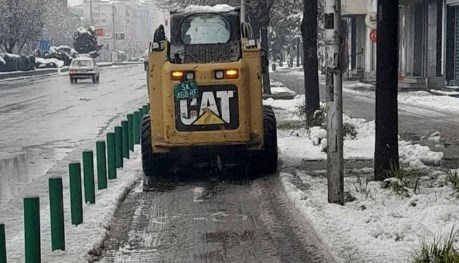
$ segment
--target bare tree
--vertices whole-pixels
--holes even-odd
[[[45,0],[2,0],[0,3],[0,48],[3,52],[12,53],[21,53],[26,44],[31,41],[38,41],[41,35],[44,23],[45,4]]]
[[[320,107],[319,87],[318,70],[318,54],[317,50],[318,44],[317,40],[318,32],[318,0],[303,0],[303,12],[304,12],[301,29],[303,41],[304,73],[304,79],[306,103],[305,102],[306,116],[306,126],[314,126],[314,114]]]
[[[73,42],[73,34],[76,29],[80,24],[80,20],[78,15],[71,13],[61,0],[47,0],[47,3],[44,16],[44,24],[43,33],[42,37],[48,39],[51,43],[53,45],[57,46],[62,45],[66,45],[71,46]]]
[[[374,164],[374,179],[380,181],[384,180],[387,176],[387,172],[393,169],[399,169],[398,124],[398,106],[397,102],[398,88],[398,29],[399,23],[398,16],[388,15],[393,14],[398,12],[399,0],[378,0],[378,29],[377,48],[376,107],[375,122],[376,126]]]

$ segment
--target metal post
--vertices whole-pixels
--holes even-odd
[[[52,251],[59,250],[65,250],[64,212],[63,200],[63,196],[62,177],[51,177],[48,182],[49,188],[49,194],[51,226],[51,235]]]
[[[107,187],[107,171],[106,152],[106,148],[105,141],[97,141],[96,144],[97,165],[98,190],[106,189]]]
[[[123,157],[128,159],[130,158],[129,149],[129,143],[128,122],[129,121],[125,120],[121,122],[122,127],[122,131],[123,151]]]
[[[83,152],[83,163],[84,185],[84,191],[85,201],[86,203],[95,204],[95,193],[94,172],[94,158],[93,151],[88,150]]]
[[[122,168],[123,166],[123,152],[122,127],[120,126],[116,126],[115,129],[115,135],[116,159],[116,167],[118,168]]]
[[[83,223],[83,215],[82,196],[81,173],[81,166],[79,162],[69,163],[70,190],[71,214],[71,221],[72,225],[78,225]]]
[[[135,111],[134,114],[134,131],[133,129],[134,144],[140,144],[140,130],[141,112],[139,111]]]
[[[342,71],[341,67],[342,62],[340,49],[341,43],[341,0],[326,0],[325,5],[325,39],[327,51],[326,53],[327,67],[326,87],[327,111],[327,140],[328,144],[327,151],[328,192],[328,202],[333,203],[344,204],[344,175],[343,152],[343,132],[342,99]]]
[[[128,137],[129,143],[129,149],[132,151],[134,151],[134,114],[129,114],[127,115],[128,121],[128,129],[129,139]]]
[[[40,225],[40,208],[39,197],[27,197],[23,199],[24,205],[24,224],[25,246],[25,263],[37,263],[41,262],[41,248]]]
[[[6,246],[5,230],[5,226],[4,224],[0,224],[0,262],[2,262],[7,263]]]
[[[108,179],[115,179],[117,178],[116,163],[116,150],[115,133],[111,132],[110,132],[108,133],[107,134],[107,149],[108,169]]]

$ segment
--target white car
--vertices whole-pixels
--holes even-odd
[[[93,83],[99,83],[99,77],[100,73],[99,68],[96,63],[95,60],[89,57],[80,57],[72,60],[72,62],[69,68],[69,72],[70,82],[73,83],[77,83],[78,79],[92,79]]]

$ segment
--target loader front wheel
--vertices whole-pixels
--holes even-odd
[[[144,189],[153,187],[157,188],[158,184],[171,181],[171,178],[168,177],[168,170],[166,156],[164,155],[155,154],[152,149],[151,128],[151,123],[149,115],[144,115],[142,120],[141,141],[142,165],[145,177],[144,178]]]

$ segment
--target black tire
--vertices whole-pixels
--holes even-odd
[[[276,118],[274,112],[270,106],[264,106],[263,110],[264,132],[264,149],[256,152],[251,156],[250,161],[250,171],[253,176],[257,176],[265,174],[273,174],[277,171],[278,165],[278,156],[277,133],[277,127]]]
[[[153,153],[152,147],[151,132],[151,123],[149,115],[144,115],[142,120],[141,141],[142,165],[145,177],[144,180],[144,187],[146,181],[148,185],[149,184],[159,182],[171,182],[172,178],[169,176],[168,172],[166,154],[157,154]]]
[[[100,81],[100,76],[98,75],[96,80],[98,84]]]

